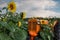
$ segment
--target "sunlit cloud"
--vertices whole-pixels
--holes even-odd
[[[60,13],[56,13],[58,12],[52,10],[52,8],[58,7],[57,6],[58,3],[56,1],[50,0],[14,0],[16,4],[17,8],[17,11],[15,11],[19,13],[23,11],[26,12],[27,16],[25,17],[35,17],[33,16],[38,17],[47,17],[52,16],[60,17],[59,14],[60,16]],[[0,3],[0,8],[5,7],[3,6],[7,6],[7,3],[5,2],[1,4]],[[47,10],[46,11],[46,9],[47,9]],[[49,11],[49,9],[50,9],[50,10]]]

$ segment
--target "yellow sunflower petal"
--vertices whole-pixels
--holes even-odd
[[[23,14],[23,19],[26,17],[26,13],[24,11]]]
[[[21,26],[21,22],[19,20],[18,24],[19,28]]]

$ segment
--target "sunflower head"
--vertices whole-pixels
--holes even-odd
[[[10,2],[8,5],[8,10],[13,13],[16,11],[16,6],[15,2]]]
[[[21,24],[21,23],[22,22],[18,21],[18,25],[20,28]]]
[[[26,13],[25,12],[21,12],[21,18],[24,19],[26,17]]]
[[[40,20],[40,23],[43,24],[48,24],[48,20]]]

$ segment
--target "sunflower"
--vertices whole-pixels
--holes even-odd
[[[55,20],[53,24],[50,24],[50,26],[54,28],[58,21],[56,19],[56,22]]]
[[[21,26],[21,22],[19,20],[18,24],[19,28]]]
[[[16,6],[15,2],[10,2],[8,5],[8,10],[13,13],[16,11]]]
[[[26,15],[26,13],[25,12],[21,12],[21,18],[24,19],[25,19]]]
[[[40,20],[40,23],[43,24],[48,24],[48,20]]]

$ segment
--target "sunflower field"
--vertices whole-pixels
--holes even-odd
[[[57,34],[59,33],[55,32],[59,30],[55,30],[56,25],[58,29],[58,26],[59,28],[60,22],[59,24],[60,20],[59,22],[60,18],[39,18],[35,17],[29,18],[25,18],[26,14],[25,12],[16,13],[16,6],[15,2],[10,2],[7,7],[3,7],[1,11],[0,9],[0,13],[2,13],[2,10],[6,10],[6,13],[4,14],[0,14],[0,40],[58,40],[58,38],[56,34]]]

